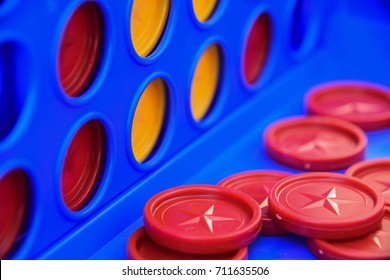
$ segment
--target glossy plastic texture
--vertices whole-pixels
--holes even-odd
[[[382,194],[384,198],[386,206],[390,206],[390,158],[379,158],[381,159],[369,160],[360,162],[353,165],[347,169],[346,174],[354,177],[359,178],[368,183],[372,186],[378,189]]]
[[[285,165],[305,170],[335,170],[344,168],[363,159],[364,158],[367,144],[367,139],[363,131],[358,127],[348,122],[329,117],[312,116],[308,117],[298,117],[281,120],[272,124],[267,128],[264,138],[267,153],[275,160]]]
[[[143,227],[141,227],[132,234],[128,241],[128,255],[130,259],[137,260],[243,260],[247,259],[248,255],[248,248],[244,247],[235,251],[227,253],[214,255],[200,255],[188,254],[170,250],[166,248],[161,246],[148,237]]]
[[[359,260],[374,260],[383,259],[390,260],[390,209],[387,209],[382,221],[380,228],[373,232],[365,236],[359,238],[336,241],[323,240],[317,239],[308,239],[308,248],[320,259],[332,259],[341,260],[346,259]]]
[[[380,226],[384,213],[384,200],[382,194],[376,189],[362,181],[345,175],[322,172],[314,172],[312,173],[295,175],[280,181],[273,187],[269,195],[269,215],[275,222],[283,228],[291,232],[307,237],[322,239],[335,240],[352,238],[365,235],[375,230]]]
[[[144,214],[145,231],[151,239],[164,247],[180,252],[205,255],[226,253],[247,246],[255,240],[261,229],[261,210],[255,200],[246,194],[209,185],[190,185],[166,190],[152,197],[145,205]]]
[[[143,209],[147,201],[157,193],[176,186],[201,183],[214,184],[233,174],[249,170],[276,170],[293,173],[302,172],[273,161],[265,152],[263,136],[266,127],[275,121],[286,117],[306,114],[305,95],[309,89],[322,83],[338,80],[361,80],[389,86],[390,44],[390,9],[388,1],[378,0],[300,1],[295,0],[277,1],[271,0],[219,1],[209,18],[201,23],[195,16],[192,0],[171,1],[164,29],[148,55],[140,56],[135,50],[131,35],[131,19],[133,0],[94,0],[101,13],[103,37],[99,59],[92,78],[81,95],[72,98],[63,91],[59,75],[58,58],[62,37],[68,21],[76,9],[87,1],[80,0],[36,1],[4,1],[0,7],[0,174],[4,175],[14,169],[23,170],[30,178],[31,206],[28,210],[28,225],[7,257],[13,259],[127,259],[127,242],[132,233],[143,224]],[[66,152],[76,132],[90,120],[98,120],[104,128],[106,137],[106,160],[97,191],[81,211],[73,212],[66,207],[61,195],[61,174]],[[167,111],[163,137],[157,140],[157,147],[146,161],[140,163],[135,159],[131,145],[131,126],[139,99],[147,85],[157,78],[163,78],[167,88]],[[206,48],[214,42],[219,45],[223,63],[217,99],[204,119],[196,122],[191,113],[190,92],[193,73],[199,58]],[[262,13],[268,14],[273,29],[268,56],[260,75],[252,85],[247,82],[244,68],[245,46],[253,24]],[[304,239],[295,235],[282,236],[261,236],[250,245],[248,252],[249,259],[314,259]],[[365,159],[390,157],[390,128],[366,132],[368,142]]]
[[[380,85],[359,81],[337,81],[319,85],[311,89],[307,95],[307,109],[310,114],[326,115],[340,118],[354,123],[365,130],[375,130],[390,127],[390,89]]]
[[[261,207],[262,215],[262,224],[261,235],[280,235],[289,234],[289,232],[285,231],[275,223],[273,221],[268,214],[268,195],[273,186],[281,180],[293,174],[277,171],[269,171],[263,170],[261,171],[248,171],[232,175],[224,179],[218,183],[219,187],[240,191],[247,194],[256,200]]]

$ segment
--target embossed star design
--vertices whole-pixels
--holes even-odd
[[[262,190],[260,191],[261,192],[252,190],[252,192],[248,193],[251,197],[252,197],[257,201],[258,201],[260,208],[263,208],[268,207],[268,195],[270,191],[271,187],[269,184],[262,183],[264,184],[259,185],[259,190]]]
[[[260,208],[262,208],[262,209],[266,207],[268,207],[268,197],[263,198],[265,199],[260,203]]]
[[[312,140],[301,145],[296,149],[299,153],[312,152],[314,151],[320,154],[327,154],[328,148],[331,146],[329,142],[317,138]]]
[[[387,244],[390,240],[390,232],[380,230],[373,234],[370,234],[370,237],[373,243],[380,249],[388,248],[388,246]]]
[[[384,176],[379,176],[375,178],[372,178],[370,179],[380,184],[382,188],[381,189],[382,194],[386,195],[389,194],[390,194],[390,183],[387,176],[383,175]]]
[[[307,197],[311,200],[308,204],[304,205],[301,209],[303,210],[308,209],[320,208],[324,208],[339,216],[340,216],[340,210],[339,206],[341,205],[358,203],[358,201],[338,197],[335,186],[329,190],[320,195],[315,195],[311,194],[303,193],[302,194]]]
[[[365,102],[356,101],[352,101],[352,102],[347,103],[333,109],[333,112],[338,115],[344,115],[354,113],[374,113],[381,109],[377,104],[372,104]]]
[[[205,222],[207,226],[211,233],[214,233],[214,228],[213,224],[216,222],[229,221],[236,221],[237,219],[229,217],[225,217],[219,216],[214,215],[214,205],[213,205],[209,208],[203,213],[199,215],[199,213],[188,213],[188,211],[185,213],[190,214],[196,216],[194,217],[189,219],[179,224],[178,225],[178,226],[191,225],[196,224],[200,224],[203,222]]]

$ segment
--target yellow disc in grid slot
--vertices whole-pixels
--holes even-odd
[[[200,22],[204,22],[210,18],[216,7],[219,1],[217,0],[193,0],[193,6],[195,14],[197,18]]]
[[[132,42],[135,50],[139,56],[146,57],[151,53],[159,42],[166,25],[170,8],[170,0],[134,0],[131,11],[130,28]]]
[[[197,63],[192,81],[191,92],[191,108],[192,114],[195,120],[199,121],[203,119],[209,112],[212,107],[217,93],[217,89],[219,81],[220,71],[220,50],[217,44],[212,44],[214,45],[209,46],[206,50],[201,56]]]
[[[167,101],[166,90],[167,90],[165,82],[160,77],[150,83],[145,89],[140,98],[137,105],[132,124],[131,139],[131,143],[134,156],[137,161],[141,163],[152,153],[157,144],[163,129],[164,121],[166,113],[166,107]]]

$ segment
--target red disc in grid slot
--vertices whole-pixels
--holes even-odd
[[[287,230],[303,236],[321,239],[343,239],[352,238],[364,235],[376,230],[380,226],[384,213],[384,201],[380,192],[361,180],[341,174],[322,172],[314,172],[312,173],[294,175],[282,180],[273,187],[269,196],[269,214],[280,226]]]
[[[262,224],[261,235],[281,235],[288,234],[288,232],[279,227],[268,215],[268,196],[271,189],[280,180],[292,175],[289,173],[277,171],[268,171],[262,170],[260,171],[251,171],[239,173],[226,178],[217,184],[219,186],[225,188],[237,190],[247,194],[256,200],[261,207],[262,215]]]
[[[16,240],[24,226],[28,212],[29,190],[29,181],[26,174],[20,170],[14,170],[9,172],[0,178],[0,259],[5,259],[13,248]]]
[[[385,200],[386,205],[390,206],[390,158],[383,159],[369,160],[357,163],[351,166],[346,172],[346,174],[355,177],[360,178],[379,190],[382,194]]]
[[[267,62],[271,46],[272,36],[272,25],[270,17],[267,13],[262,13],[255,21],[252,26],[249,33],[248,38],[245,45],[244,56],[244,72],[246,80],[249,84],[254,84],[259,78]]]
[[[267,153],[275,160],[285,165],[300,169],[309,170],[333,170],[345,168],[356,162],[361,161],[364,157],[367,144],[367,139],[363,131],[355,125],[345,121],[333,117],[313,116],[311,117],[302,117],[283,120],[273,124],[269,127],[265,133],[265,145]]]
[[[246,246],[256,239],[261,229],[261,210],[256,201],[249,196],[240,192],[216,187],[209,185],[190,185],[166,190],[156,195],[147,202],[144,209],[144,226],[149,237],[161,245],[172,250],[193,254],[217,254],[230,252]]]
[[[105,161],[105,147],[106,145],[105,132],[104,128],[100,122],[94,120],[88,122],[81,127],[73,138],[67,151],[62,172],[62,193],[65,204],[72,211],[78,211],[86,205],[96,191],[101,177]]]
[[[99,63],[101,49],[103,42],[103,17],[98,5],[92,2],[87,2],[78,7],[68,21],[66,27],[62,36],[58,59],[60,82],[66,94],[72,97],[76,97],[82,94],[91,81]]]
[[[315,87],[309,91],[307,99],[307,111],[312,114],[334,116],[351,122],[366,130],[372,130],[384,128],[390,126],[390,89],[375,84],[355,81],[348,81],[344,82],[336,82],[326,83]]]
[[[148,237],[143,227],[141,227],[134,232],[128,240],[127,249],[129,259],[136,260],[246,260],[248,257],[248,248],[246,247],[230,252],[221,254],[211,255],[198,255],[183,253],[171,250],[161,246]]]
[[[362,237],[358,238],[343,240],[334,240],[308,239],[308,246],[311,252],[317,257],[321,259],[334,259],[338,260],[345,259],[350,259],[354,260],[360,259],[365,260],[390,259],[390,208],[387,208],[380,227],[379,229]]]

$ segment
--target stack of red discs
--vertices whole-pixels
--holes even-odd
[[[386,207],[385,214],[382,220],[381,226],[376,230],[364,236],[356,238],[343,240],[334,240],[312,239],[308,239],[308,247],[313,254],[320,259],[333,259],[337,260],[346,259],[351,259],[376,260],[383,259],[390,260],[390,208]]]
[[[247,246],[259,235],[282,235],[292,233],[306,237],[309,250],[317,257],[323,259],[390,259],[390,159],[363,160],[367,146],[367,138],[363,130],[374,130],[390,126],[390,90],[375,84],[360,82],[333,82],[314,87],[307,95],[307,112],[317,115],[285,119],[271,125],[265,132],[265,148],[271,158],[289,167],[312,171],[324,171],[348,168],[345,174],[318,172],[294,175],[284,172],[263,170],[242,172],[228,177],[218,183],[218,187],[207,185],[196,185],[171,189],[156,195],[145,205],[144,216],[145,227],[137,230],[130,238],[128,244],[128,255],[132,259],[247,259]]]
[[[308,238],[308,246],[315,256],[324,259],[390,259],[390,244],[389,209],[385,210],[384,198],[380,190],[367,182],[347,175],[323,172],[314,172],[305,174],[294,175],[280,181],[271,189],[269,196],[269,215],[279,226],[288,231]]]
[[[247,259],[247,246],[256,239],[261,229],[261,210],[257,202],[246,194],[232,190],[220,188],[210,185],[191,185],[166,190],[152,197],[146,204],[144,210],[144,227],[135,231],[128,241],[128,255],[130,259],[236,259]]]
[[[390,158],[384,159],[369,160],[357,163],[351,166],[346,172],[347,175],[361,179],[377,190],[382,193],[385,205],[385,214],[382,220],[381,225],[378,229],[364,236],[352,239],[336,240],[308,239],[308,246],[315,256],[322,259],[390,259]]]
[[[348,169],[346,175],[323,172],[317,172],[295,175],[278,171],[267,171],[263,170],[238,173],[223,179],[218,186],[243,192],[255,199],[262,209],[262,225],[261,235],[279,235],[291,233],[297,234],[308,238],[308,247],[317,258],[328,259],[390,259],[390,159],[383,159],[356,163]]]
[[[262,224],[261,235],[284,235],[290,233],[284,230],[275,223],[273,221],[269,216],[268,211],[268,196],[271,189],[280,180],[292,175],[293,174],[278,171],[261,170],[257,171],[249,171],[235,174],[226,178],[217,184],[219,187],[237,190],[247,194],[256,200],[260,206],[262,213]]]
[[[283,164],[297,169],[322,171],[348,168],[345,175],[321,172],[291,176],[280,181],[269,191],[269,216],[277,225],[287,231],[307,237],[309,248],[315,256],[325,259],[390,259],[390,159],[382,159],[363,161],[367,144],[367,138],[363,130],[375,130],[390,126],[390,90],[382,86],[366,82],[348,81],[341,81],[322,84],[311,89],[307,95],[307,112],[314,116],[298,117],[282,120],[270,126],[265,133],[265,148],[271,158]]]

